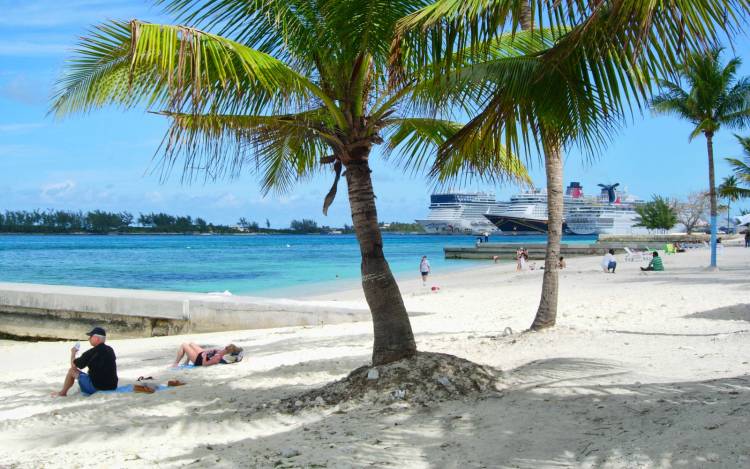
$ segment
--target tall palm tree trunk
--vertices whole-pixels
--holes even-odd
[[[373,318],[374,343],[372,359],[373,365],[379,365],[416,355],[416,345],[407,313],[398,287],[383,253],[383,242],[378,223],[370,169],[366,159],[352,162],[346,165],[346,178],[353,225],[361,252],[361,273],[363,290]]]
[[[731,198],[727,198],[727,233],[729,233],[731,222]]]
[[[539,330],[554,326],[556,322],[559,284],[558,271],[558,262],[562,233],[563,211],[563,168],[560,145],[554,144],[544,145],[545,159],[545,168],[547,184],[548,226],[548,237],[545,256],[545,270],[543,276],[542,292],[537,312],[530,330]],[[521,29],[527,31],[533,28],[533,18],[530,0],[521,3]]]
[[[713,154],[713,132],[705,132],[707,147],[709,170],[709,184],[710,206],[710,228],[711,232],[710,239],[710,246],[711,250],[710,257],[710,268],[717,268],[717,198],[715,186],[714,161]]]
[[[545,166],[547,185],[548,224],[548,240],[547,240],[541,299],[535,318],[531,326],[531,330],[539,330],[554,326],[556,321],[558,298],[558,263],[562,233],[563,215],[563,166],[561,149],[557,144],[545,146]]]

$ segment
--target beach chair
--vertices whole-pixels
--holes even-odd
[[[633,251],[628,248],[629,247],[624,247],[625,253],[626,251],[625,261],[628,262],[642,262],[644,259],[643,253],[637,251]]]

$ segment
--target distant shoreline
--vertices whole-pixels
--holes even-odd
[[[283,232],[241,233],[217,233],[195,232],[116,232],[108,233],[86,232],[51,232],[47,233],[39,232],[0,232],[0,236],[11,236],[15,235],[30,236],[133,236],[156,235],[195,236],[275,236],[279,235],[290,236],[329,235],[333,236],[354,235],[354,233],[300,232]],[[381,234],[408,235],[423,235],[452,237],[461,235],[445,235],[417,232],[406,232],[384,231]]]

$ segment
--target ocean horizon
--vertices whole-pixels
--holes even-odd
[[[0,281],[9,282],[209,293],[227,291],[236,295],[273,296],[293,296],[293,292],[315,293],[334,290],[341,287],[358,285],[360,273],[360,257],[359,248],[354,235],[268,235],[248,236],[226,235],[124,235],[112,236],[90,235],[17,235],[0,235]],[[434,273],[486,264],[485,260],[444,259],[443,248],[447,246],[472,246],[477,237],[412,234],[384,234],[384,251],[394,274],[400,276],[413,272],[416,277],[421,256],[427,255]],[[513,242],[521,244],[544,243],[547,236],[523,236],[493,235],[490,242]],[[564,242],[592,242],[596,237],[570,236]]]

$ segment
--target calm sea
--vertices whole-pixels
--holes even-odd
[[[120,288],[206,292],[222,292],[227,290],[234,294],[247,294],[277,296],[289,289],[329,282],[359,279],[359,251],[354,235],[306,235],[213,236],[161,235],[107,236],[63,235],[57,236],[9,235],[0,237],[0,281]],[[447,260],[443,258],[443,247],[448,246],[471,246],[476,237],[465,236],[395,235],[385,234],[383,249],[395,274],[417,273],[421,255],[427,255],[435,272],[471,266],[487,261]],[[514,242],[525,244],[545,241],[545,236],[492,236],[491,242]],[[565,242],[591,242],[592,237],[570,237]]]

